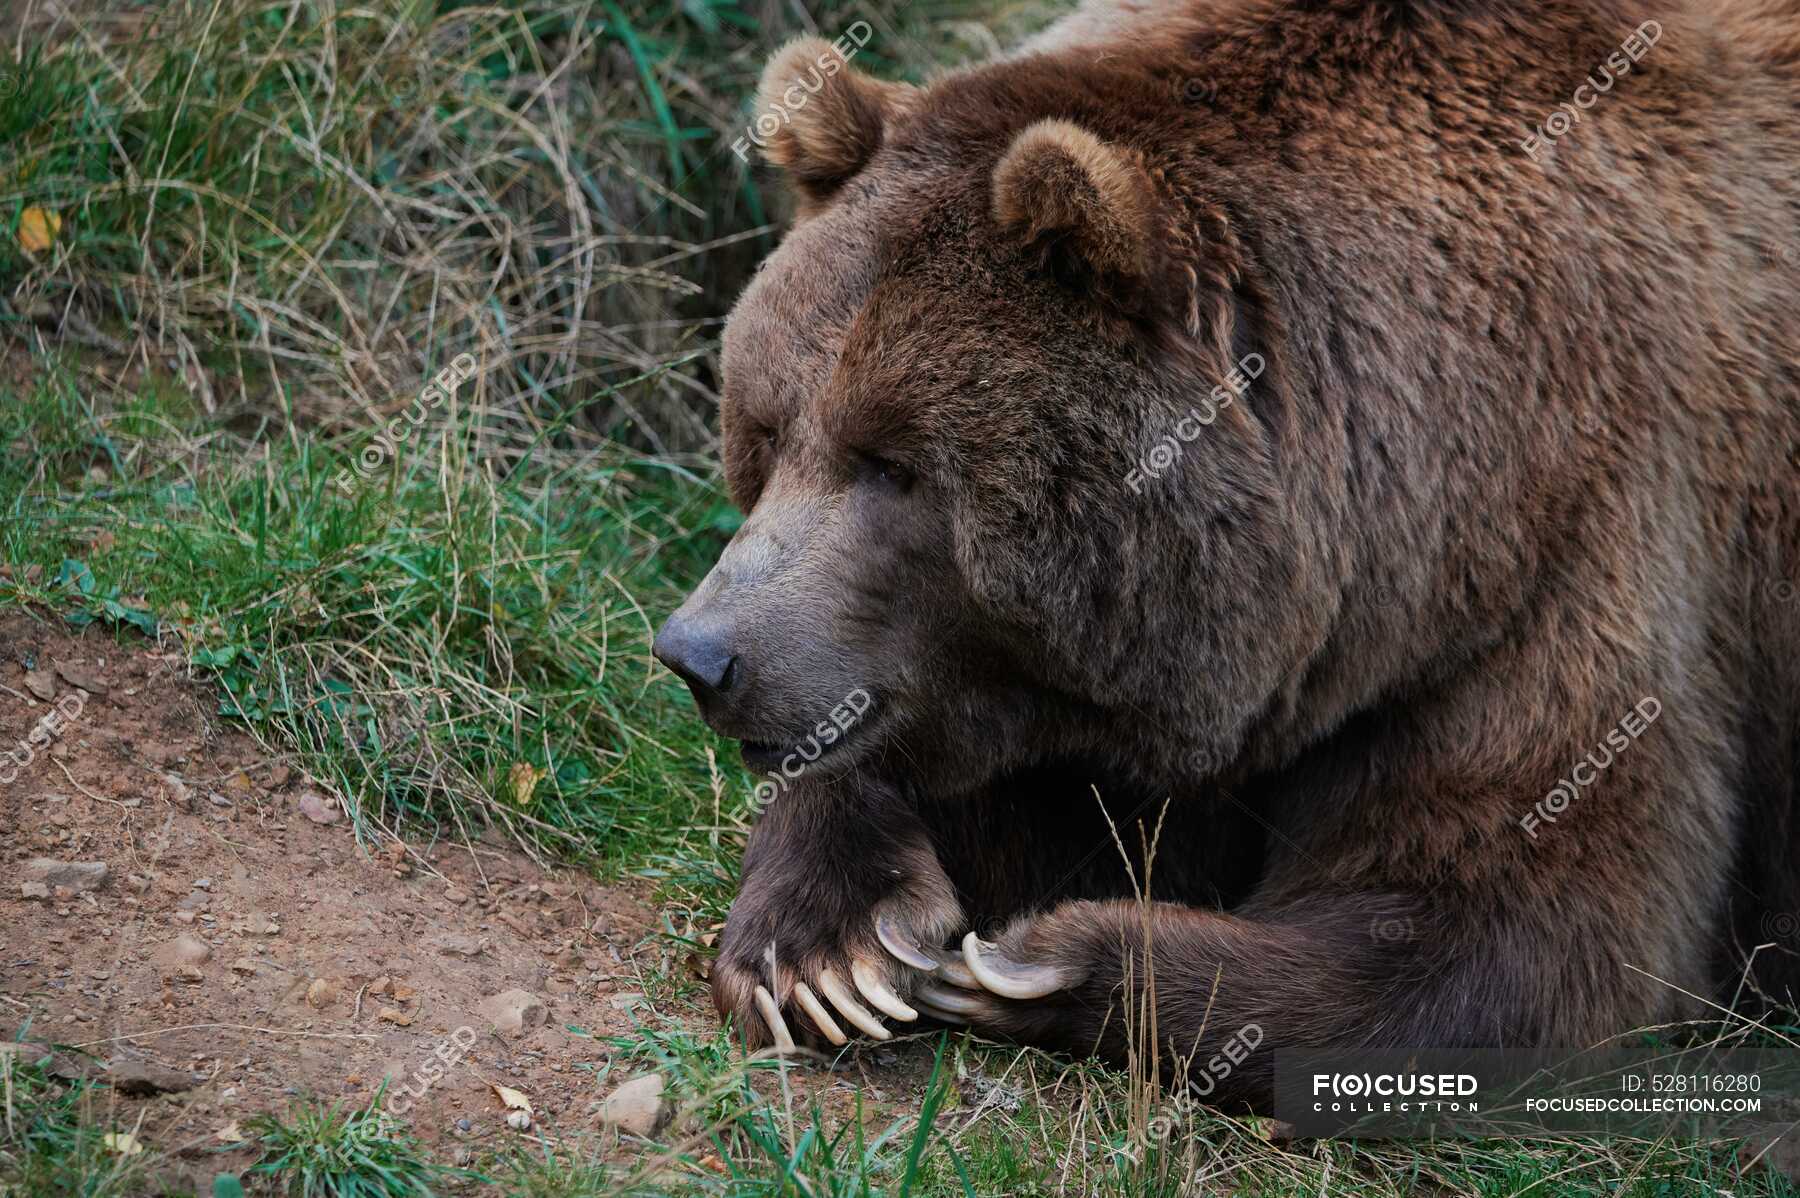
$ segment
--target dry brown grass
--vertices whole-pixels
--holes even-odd
[[[992,39],[964,22],[967,6],[721,4],[596,0],[454,6],[447,0],[381,0],[358,6],[279,0],[181,0],[151,8],[91,4],[75,12],[28,0],[12,63],[0,60],[0,296],[35,331],[179,375],[210,414],[290,417],[359,429],[406,409],[430,375],[463,351],[478,357],[483,399],[527,426],[527,443],[574,411],[595,430],[660,453],[708,446],[720,315],[750,264],[770,246],[780,200],[729,148],[747,120],[746,97],[770,45],[798,31],[834,32],[863,17],[877,28],[864,64],[891,74],[916,74]],[[54,247],[31,254],[19,246],[20,217],[34,209],[60,222]]]

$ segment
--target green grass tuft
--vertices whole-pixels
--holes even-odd
[[[280,1192],[299,1198],[433,1198],[435,1182],[448,1172],[428,1162],[415,1144],[375,1107],[350,1108],[299,1102],[283,1116],[271,1114],[254,1117],[245,1124],[246,1131],[260,1142],[263,1155],[249,1175],[273,1179]]]
[[[159,1156],[138,1143],[128,1108],[116,1109],[106,1088],[81,1079],[65,1080],[50,1073],[51,1051],[38,1043],[0,1041],[0,1194],[10,1198],[127,1198],[164,1192],[152,1175]]]

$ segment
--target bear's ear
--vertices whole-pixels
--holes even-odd
[[[756,97],[752,130],[768,159],[786,170],[800,195],[802,215],[819,206],[865,166],[881,144],[887,124],[916,91],[910,85],[876,80],[852,68],[843,50],[817,37],[800,37],[780,48],[765,67]]]
[[[1034,123],[1018,133],[995,167],[992,178],[994,217],[1003,228],[1021,235],[1028,244],[1052,246],[1054,252],[1070,253],[1090,270],[1113,277],[1141,278],[1150,271],[1156,203],[1149,178],[1133,158],[1069,121],[1046,119]]]

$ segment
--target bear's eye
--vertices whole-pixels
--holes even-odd
[[[779,448],[779,430],[773,426],[769,426],[762,431],[762,440],[767,450],[772,453],[777,452]]]
[[[884,485],[902,491],[910,487],[914,479],[912,471],[902,464],[878,455],[864,453],[860,455],[864,467],[868,475]]]

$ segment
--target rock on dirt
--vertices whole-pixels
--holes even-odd
[[[313,822],[321,824],[331,824],[339,819],[339,811],[335,801],[311,790],[300,795],[297,801],[297,805],[304,816]]]
[[[40,700],[47,702],[55,698],[57,690],[53,673],[46,669],[29,670],[25,676],[26,688]]]
[[[68,684],[96,696],[106,696],[108,687],[92,672],[71,663],[59,662],[54,663],[55,672]]]
[[[471,936],[451,935],[439,938],[436,944],[439,954],[446,956],[472,959],[482,954],[487,946],[486,942]]]
[[[182,935],[160,946],[153,954],[153,963],[163,970],[171,972],[196,968],[204,963],[210,958],[212,950],[206,943],[191,935]]]
[[[61,1050],[48,1043],[26,1039],[0,1041],[0,1061],[10,1058],[41,1067],[52,1076],[65,1081],[91,1080],[98,1071],[93,1058],[71,1051]]]
[[[49,858],[39,857],[28,861],[25,868],[26,879],[53,887],[63,887],[77,893],[98,889],[104,886],[109,876],[109,868],[105,862],[64,862]]]
[[[671,1106],[664,1097],[664,1080],[660,1073],[648,1073],[632,1079],[617,1087],[600,1105],[599,1116],[602,1123],[642,1138],[650,1138],[665,1126],[672,1112]]]
[[[545,1021],[546,1011],[543,1002],[529,991],[515,988],[490,997],[482,1002],[479,1012],[502,1034],[513,1035],[538,1027]]]
[[[159,1094],[182,1092],[193,1088],[196,1083],[191,1074],[143,1061],[122,1058],[111,1061],[107,1066],[106,1079],[119,1094],[129,1097],[152,1097]]]

